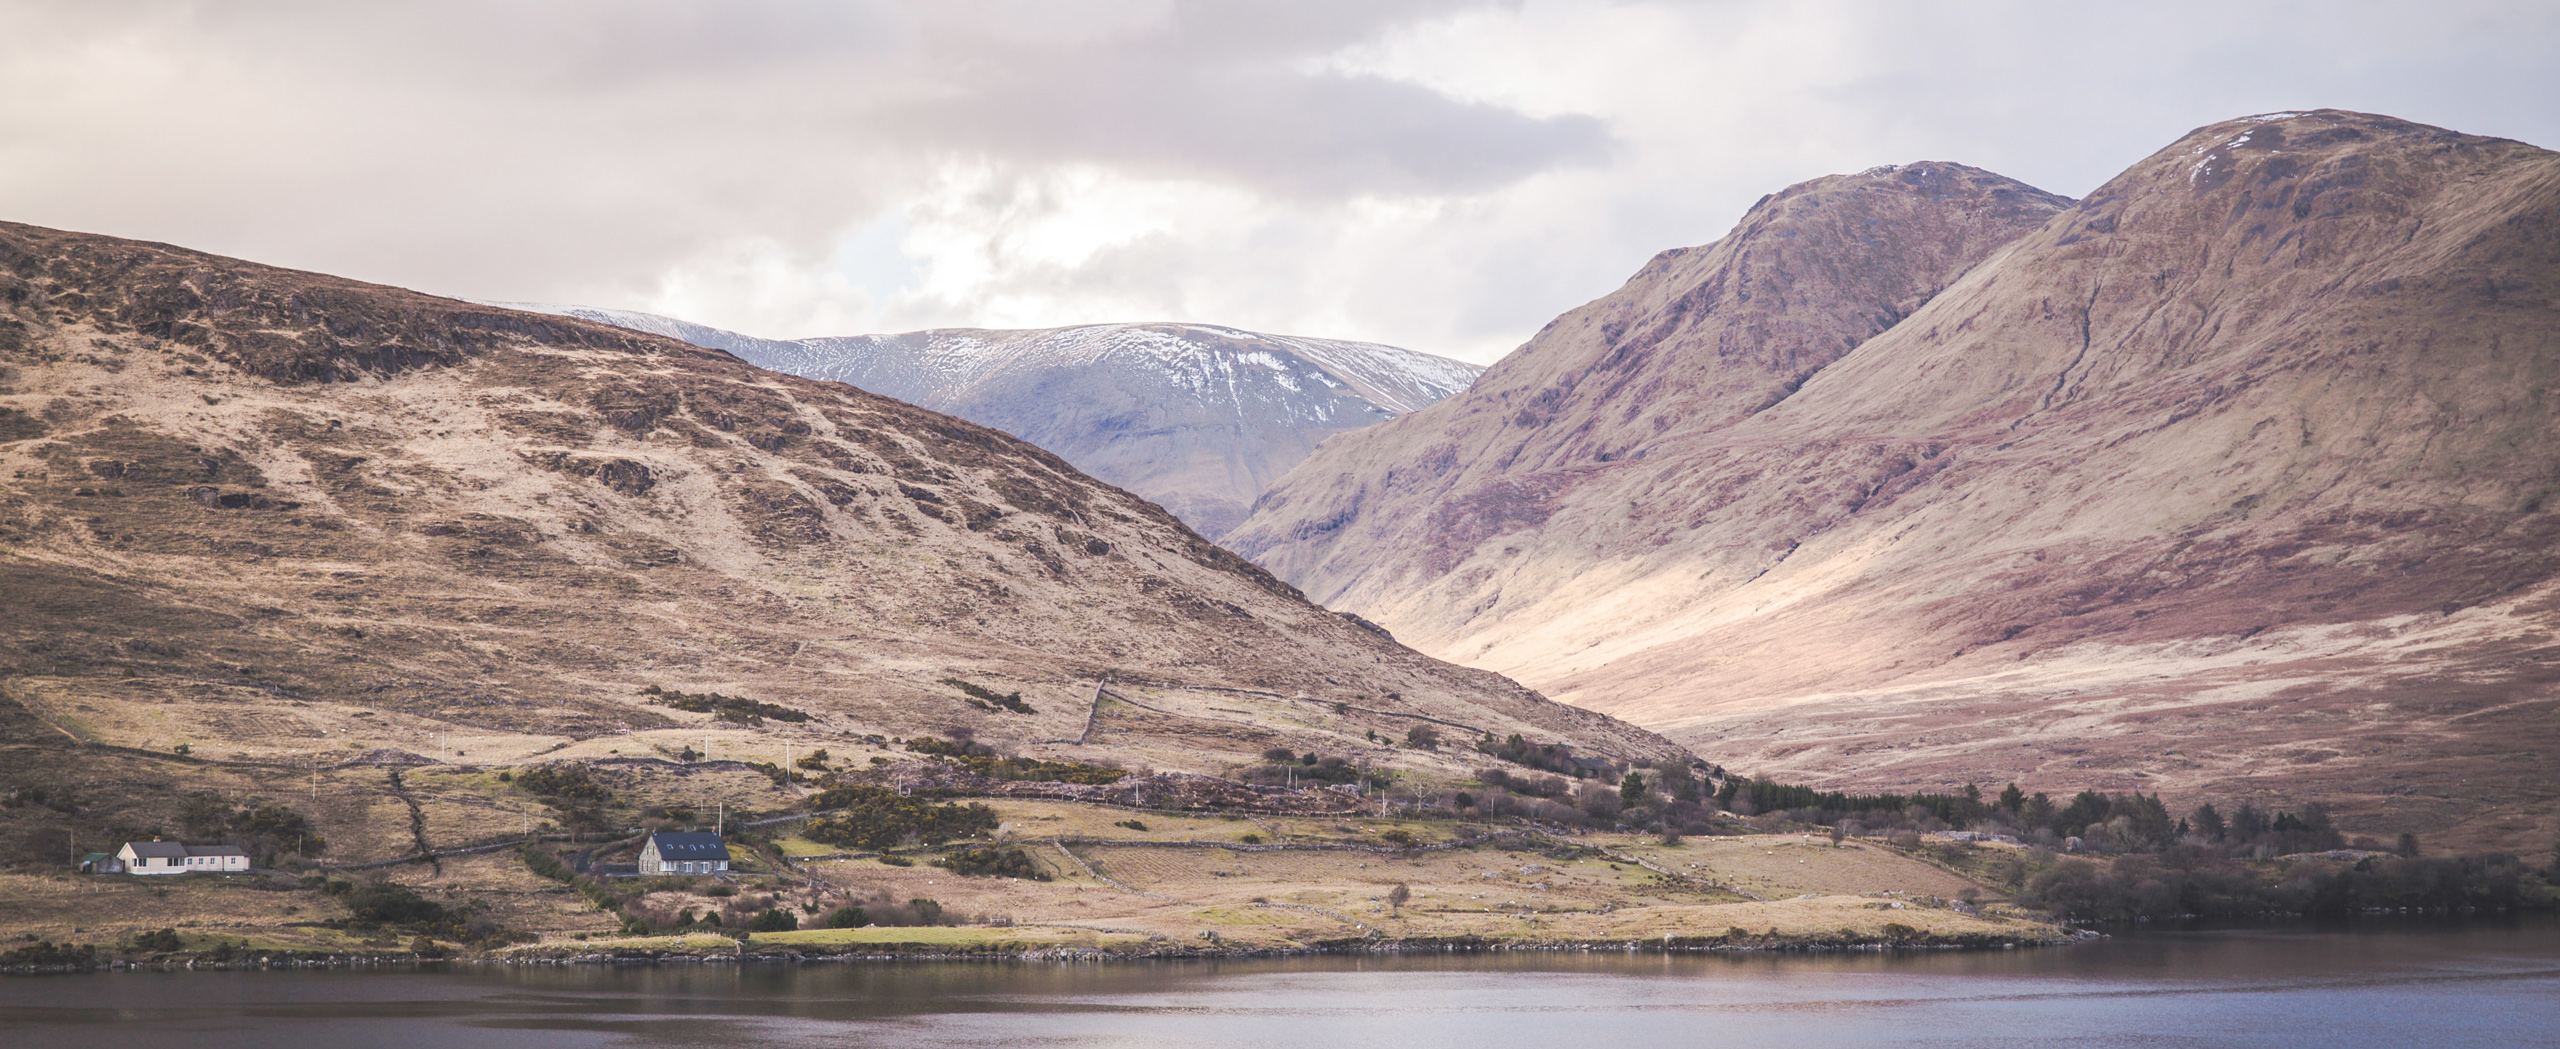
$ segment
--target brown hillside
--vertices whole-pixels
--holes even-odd
[[[1408,627],[1438,638],[1441,624],[1474,618],[1467,606],[1421,611],[1435,603],[1411,591],[1421,580],[1441,576],[1492,539],[1529,527],[1670,440],[1730,425],[1783,399],[1813,374],[1906,315],[1999,246],[2042,223],[2070,201],[1988,172],[1953,164],[1923,163],[1808,181],[1763,199],[1723,241],[1660,253],[1618,291],[1559,318],[1461,394],[1404,418],[1332,439],[1317,457],[1265,493],[1252,520],[1224,541],[1336,607],[1396,607]]]
[[[1402,507],[1395,485],[1424,454],[1364,470],[1330,446],[1280,485],[1248,528],[1259,559],[1337,606],[1371,616],[1427,650],[1470,661],[1667,731],[1736,766],[1831,782],[1933,785],[1978,780],[2231,796],[2350,797],[2365,820],[2477,844],[2548,844],[2560,741],[2560,649],[2551,645],[2560,460],[2553,380],[2560,367],[2560,155],[2372,115],[2325,111],[2232,121],[2196,130],[2021,238],[1755,416],[1646,445],[1605,449],[1607,465],[1527,464],[1478,475],[1372,541],[1366,575],[1339,571],[1318,537]],[[1447,443],[1498,463],[1511,445],[1449,403],[1384,428],[1407,449]],[[1605,426],[1643,405],[1606,403],[1540,425],[1547,432]],[[1472,506],[1501,506],[1472,531],[1416,524]]]
[[[142,243],[0,224],[0,689],[64,733],[97,743],[252,760],[321,761],[377,748],[504,762],[539,754],[640,756],[708,743],[716,754],[770,759],[778,747],[968,727],[996,745],[1174,769],[1208,769],[1276,743],[1413,763],[1440,759],[1365,744],[1368,730],[1401,739],[1416,715],[1633,756],[1674,753],[1663,739],[1403,648],[1324,610],[1141,501],[1009,436],[844,386],[764,372],[720,352],[577,320],[523,314]],[[643,701],[646,686],[739,695],[814,715],[749,729]],[[1068,743],[1083,734],[1096,680],[1110,674],[1170,712]],[[1035,715],[973,707],[947,677],[1023,695]]]

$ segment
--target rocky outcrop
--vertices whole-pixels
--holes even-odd
[[[1407,641],[1669,731],[1737,767],[1836,782],[1927,784],[1994,782],[2342,797],[2381,818],[2482,844],[2523,844],[2552,797],[2547,777],[2519,772],[2560,748],[2553,647],[2560,408],[2560,155],[2379,116],[2324,111],[2248,118],[2200,128],[2004,246],[1987,232],[1983,259],[1925,299],[1878,314],[1854,296],[1791,304],[1791,323],[1856,342],[1766,405],[1753,398],[1783,367],[1693,388],[1666,407],[1611,379],[1612,347],[1645,330],[1639,304],[1673,294],[1659,260],[1625,292],[1564,318],[1517,356],[1526,366],[1559,342],[1583,349],[1543,387],[1507,383],[1507,360],[1465,397],[1329,447],[1272,490],[1234,543],[1320,599],[1379,621]],[[1844,224],[1792,237],[1799,280],[1867,259],[1890,271],[1908,257]],[[1772,231],[1763,207],[1718,246],[1731,275]],[[1644,419],[1667,417],[1660,440],[1639,440]]]

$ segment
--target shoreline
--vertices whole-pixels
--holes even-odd
[[[918,942],[857,945],[868,949],[812,950],[800,945],[771,945],[731,951],[655,948],[560,950],[544,945],[472,957],[428,958],[409,953],[312,955],[301,952],[263,952],[257,957],[222,960],[106,961],[90,966],[17,966],[0,968],[0,976],[337,969],[426,970],[437,968],[763,964],[988,962],[1062,964],[1360,956],[1505,954],[1510,953],[1695,955],[1773,953],[1864,953],[1993,951],[2070,946],[2108,938],[2093,930],[2074,930],[2064,937],[1936,938],[1904,942],[1815,937],[1783,937],[1767,942],[1725,943],[1710,937],[1631,941],[1515,941],[1465,937],[1382,940],[1358,939],[1290,947],[1219,947],[1165,944],[1137,950],[1076,946],[1025,948],[962,946]]]

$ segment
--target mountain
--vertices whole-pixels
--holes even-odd
[[[2364,820],[2484,847],[2544,846],[2554,826],[2560,573],[2560,389],[2560,154],[2363,113],[2322,111],[2231,120],[2197,129],[2070,206],[1978,172],[1931,164],[1814,181],[1764,201],[1722,242],[1658,258],[1619,292],[1563,317],[1457,399],[1330,444],[1271,489],[1229,543],[1327,603],[1375,619],[1410,642],[1659,729],[1737,767],[1838,784],[2089,786],[2228,798],[2331,797]]]
[[[1062,457],[1082,471],[1153,500],[1213,540],[1241,521],[1261,491],[1331,436],[1408,414],[1468,387],[1481,367],[1379,344],[1272,335],[1202,324],[1103,324],[1035,330],[940,329],[894,334],[768,341],[652,314],[507,302],[498,305],[585,318],[728,351],[761,367],[855,386],[1012,433]]]
[[[1456,770],[1463,760],[1369,741],[1435,720],[1461,731],[1515,732],[1633,758],[1678,755],[1662,738],[1544,699],[1492,674],[1436,662],[1321,607],[1140,499],[1084,476],[1055,456],[1002,433],[846,386],[760,370],[726,353],[581,320],[519,313],[153,244],[0,224],[0,692],[62,734],[93,744],[261,761],[322,761],[385,748],[506,764],[541,755],[599,758],[799,744],[857,750],[891,736],[964,730],[1003,748],[1180,770],[1214,770],[1276,744]],[[724,721],[673,706],[653,689],[729,695],[760,704]],[[1154,713],[1097,721],[1097,683],[1108,678]]]

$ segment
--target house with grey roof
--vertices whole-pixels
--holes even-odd
[[[644,875],[683,874],[707,874],[724,872],[730,869],[730,855],[720,835],[709,833],[682,833],[660,832],[651,835],[640,851],[636,873]]]
[[[248,854],[239,847],[227,845],[209,845],[193,846],[156,839],[148,842],[129,842],[123,845],[109,862],[93,865],[89,868],[99,873],[126,873],[138,875],[164,875],[200,872],[246,872],[250,867]]]

